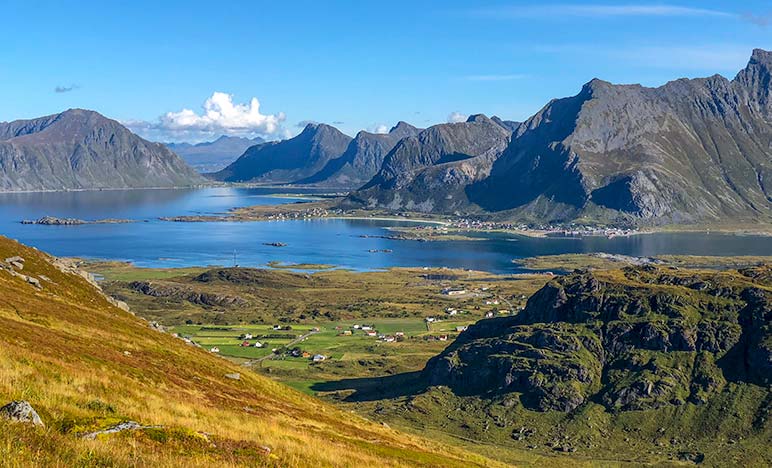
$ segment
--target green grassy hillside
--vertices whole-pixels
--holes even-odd
[[[44,421],[45,429],[0,419],[0,458],[5,466],[381,466],[494,466],[492,461],[449,446],[410,436],[342,411],[240,367],[171,336],[151,329],[148,323],[115,306],[81,276],[60,270],[46,254],[0,237],[0,260],[15,256],[24,257],[23,271],[4,262],[0,272],[0,404],[21,399],[29,401]],[[85,440],[80,435],[129,420],[153,427]],[[33,286],[19,273],[39,280],[40,288]],[[240,373],[238,381],[225,376]]]

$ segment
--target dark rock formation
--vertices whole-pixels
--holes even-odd
[[[569,412],[592,398],[614,411],[640,410],[687,403],[705,403],[730,381],[766,386],[772,382],[772,296],[769,279],[772,268],[768,265],[736,272],[696,273],[647,265],[611,272],[577,272],[552,280],[530,298],[525,309],[517,316],[484,320],[471,327],[440,355],[429,361],[422,375],[430,385],[447,385],[460,395],[493,395],[517,392],[525,406],[542,411],[553,410]]]
[[[117,224],[130,223],[134,222],[133,220],[123,219],[115,219],[111,218],[107,219],[91,220],[92,221],[73,218],[61,218],[50,216],[45,216],[35,220],[22,220],[20,224],[35,225],[66,226],[74,225],[95,224]]]
[[[139,293],[151,296],[176,300],[182,300],[196,304],[207,306],[222,307],[244,306],[248,302],[240,297],[199,291],[186,287],[175,285],[163,284],[147,281],[135,281],[128,284],[129,288]]]

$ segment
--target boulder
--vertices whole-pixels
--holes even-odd
[[[136,430],[154,427],[157,426],[143,426],[136,422],[132,421],[126,421],[105,429],[88,433],[82,435],[82,438],[91,440],[95,439],[99,436],[113,434],[129,430]]]
[[[44,423],[29,402],[22,400],[16,400],[18,401],[13,401],[0,408],[0,417],[13,421],[31,424],[37,426],[44,426]]]

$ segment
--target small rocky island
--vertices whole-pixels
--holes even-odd
[[[35,220],[22,220],[20,224],[37,225],[64,226],[74,225],[97,224],[116,224],[131,223],[135,221],[126,219],[113,219],[113,218],[94,220],[85,220],[74,218],[62,218],[50,216],[45,216]]]

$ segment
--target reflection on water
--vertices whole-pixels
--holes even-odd
[[[359,270],[399,266],[441,266],[477,269],[499,272],[514,272],[519,270],[510,260],[529,256],[568,253],[604,252],[640,256],[664,254],[725,255],[772,255],[772,238],[698,233],[662,233],[609,239],[602,237],[576,238],[534,238],[496,234],[481,234],[486,240],[426,242],[390,240],[371,236],[387,234],[386,228],[401,223],[375,220],[337,220],[333,219],[240,223],[178,223],[157,221],[160,216],[219,213],[234,207],[261,204],[274,204],[297,200],[269,196],[275,189],[208,188],[192,190],[141,190],[53,193],[0,194],[0,233],[60,256],[78,256],[130,260],[145,266],[231,265],[235,259],[241,266],[262,266],[271,261],[295,263],[326,263]],[[127,218],[143,221],[138,223],[71,226],[21,225],[18,221],[45,215],[86,219]],[[272,242],[286,243],[286,248],[263,245]],[[391,252],[370,252],[370,250],[391,250]]]

